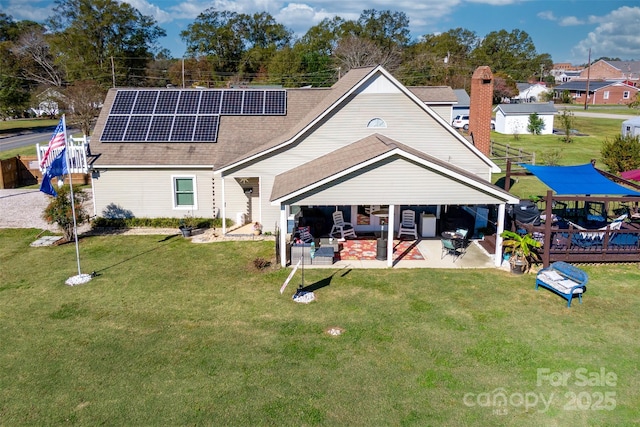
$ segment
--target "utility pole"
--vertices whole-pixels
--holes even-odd
[[[584,110],[587,110],[588,108],[589,86],[590,80],[591,53],[591,48],[589,48],[588,61],[588,69],[586,87],[585,99]]]

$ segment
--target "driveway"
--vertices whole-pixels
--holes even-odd
[[[36,189],[0,189],[0,228],[34,228],[52,231],[59,231],[57,225],[49,224],[41,217],[51,197]],[[85,191],[91,191],[90,189]]]

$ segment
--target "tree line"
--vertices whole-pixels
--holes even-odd
[[[553,67],[550,54],[538,54],[530,36],[522,30],[500,30],[481,36],[467,29],[456,28],[440,34],[427,34],[414,41],[410,38],[408,17],[403,12],[369,9],[362,12],[356,21],[339,17],[327,18],[299,37],[266,12],[246,14],[212,8],[205,10],[180,34],[187,47],[184,58],[176,59],[157,43],[166,33],[153,18],[142,14],[130,4],[111,0],[55,0],[53,14],[43,25],[29,20],[18,21],[0,12],[0,116],[20,116],[33,102],[33,95],[45,92],[61,95],[59,101],[67,111],[90,116],[102,100],[106,90],[113,86],[160,87],[169,85],[219,87],[231,84],[265,84],[297,87],[310,85],[318,87],[329,86],[351,68],[381,64],[406,85],[442,85],[468,89],[471,75],[477,66],[488,65],[495,72],[495,99],[516,95],[515,83],[533,78],[539,80]]]

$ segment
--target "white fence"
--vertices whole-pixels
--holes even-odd
[[[89,145],[89,139],[85,137],[77,138],[69,137],[69,140],[67,148],[68,150],[67,154],[69,163],[70,173],[79,173],[84,174],[88,173],[87,154],[87,149]],[[36,149],[38,160],[38,166],[40,164],[49,144],[42,146],[40,144],[36,144]],[[59,148],[52,151],[49,157],[43,166],[47,168],[62,150],[62,148]],[[40,167],[41,173],[44,167]]]

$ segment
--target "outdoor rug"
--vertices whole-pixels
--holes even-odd
[[[336,256],[336,260],[376,260],[377,241],[374,237],[368,238],[360,238],[353,240],[347,240],[342,243],[342,248]],[[423,260],[425,259],[417,247],[418,240],[394,240],[393,260]]]

